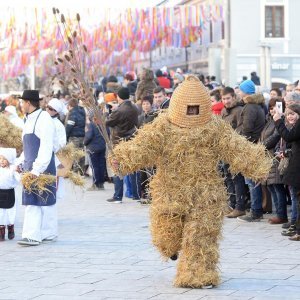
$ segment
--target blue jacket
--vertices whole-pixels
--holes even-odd
[[[106,146],[105,141],[101,134],[100,134],[99,130],[93,122],[90,122],[88,125],[88,129],[86,133],[85,134],[84,141],[84,145],[85,145],[88,152],[94,153],[98,153],[106,150]]]
[[[85,128],[86,116],[84,108],[83,108],[79,106],[75,106],[69,113],[66,123],[66,133],[67,139],[70,137],[84,137],[85,135]]]

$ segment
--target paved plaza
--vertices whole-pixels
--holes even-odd
[[[300,242],[293,242],[280,235],[281,225],[269,225],[266,220],[254,224],[241,223],[236,220],[225,220],[224,229],[224,238],[221,243],[221,253],[220,270],[222,274],[222,284],[216,288],[209,290],[174,288],[171,283],[175,275],[176,262],[170,261],[164,262],[151,244],[149,229],[149,208],[126,198],[123,204],[112,204],[104,201],[112,196],[113,184],[106,184],[106,190],[97,192],[84,192],[70,185],[67,186],[67,198],[59,204],[59,237],[57,242],[36,247],[21,247],[16,243],[20,236],[24,209],[19,206],[15,240],[2,242],[0,246],[0,299],[70,299],[74,300],[81,299],[93,300],[106,299],[151,299],[159,300],[226,299],[230,300],[241,299],[300,299]]]

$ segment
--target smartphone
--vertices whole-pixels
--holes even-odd
[[[282,114],[283,112],[282,102],[276,102],[276,109],[278,112],[278,113]]]

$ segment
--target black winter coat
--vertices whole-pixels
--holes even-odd
[[[86,133],[85,134],[84,141],[84,145],[85,145],[88,152],[93,153],[98,153],[106,150],[106,146],[105,141],[101,134],[100,134],[99,130],[93,122],[90,122],[88,125],[88,129]]]
[[[67,139],[70,137],[83,137],[85,136],[85,132],[86,114],[84,108],[79,106],[75,106],[69,113],[66,122],[66,133]]]
[[[259,140],[260,136],[265,124],[264,100],[263,94],[253,94],[243,99],[245,104],[241,113],[241,117],[239,126],[241,129],[241,135],[245,136],[248,140],[255,143]]]
[[[283,120],[281,119],[274,122],[278,132],[281,136],[287,143],[291,143],[291,152],[288,166],[283,176],[283,183],[291,186],[296,188],[296,189],[300,190],[300,158],[299,160],[300,154],[300,119],[298,120],[293,128],[289,130],[286,127]]]
[[[276,129],[275,124],[271,115],[268,115],[267,120],[267,122],[261,134],[260,141],[266,148],[269,152],[271,156],[274,156],[275,150],[275,148],[281,137],[280,136]],[[268,176],[267,180],[263,183],[267,185],[278,184],[282,184],[282,180],[279,173],[278,169],[279,161],[278,161],[274,159],[273,164]]]

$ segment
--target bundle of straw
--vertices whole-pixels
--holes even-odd
[[[56,181],[56,176],[48,174],[41,174],[41,175],[37,177],[33,177],[31,172],[24,172],[21,178],[21,182],[24,188],[28,193],[32,193],[39,194],[42,192],[51,192],[50,190],[45,187],[48,185],[52,185],[57,182]]]
[[[22,138],[22,130],[11,123],[8,118],[6,118],[2,113],[0,116],[0,147],[12,148],[16,148],[17,152],[17,153],[21,153],[23,149]]]
[[[68,144],[59,150],[56,154],[58,158],[59,159],[63,158],[68,160],[77,161],[84,157],[85,155],[84,151],[81,149],[76,148],[74,144],[72,143],[68,143]]]
[[[70,21],[67,24],[64,14],[61,14],[57,8],[53,8],[53,13],[61,36],[65,46],[66,50],[55,62],[55,64],[58,68],[62,67],[62,69],[67,70],[68,75],[72,78],[72,83],[76,92],[72,94],[72,97],[76,99],[80,99],[85,107],[87,108],[89,115],[92,115],[97,126],[107,145],[108,151],[112,151],[113,145],[107,133],[105,122],[105,117],[102,110],[98,106],[93,94],[93,90],[91,87],[95,77],[95,72],[94,67],[88,68],[85,65],[90,59],[87,47],[83,42],[80,21],[80,15],[76,13],[76,24],[77,30],[72,30]],[[64,86],[64,80],[59,80],[60,84]]]
[[[80,187],[84,187],[85,185],[85,183],[84,176],[79,175],[79,174],[72,171],[70,171],[68,172],[66,177],[75,185]]]

